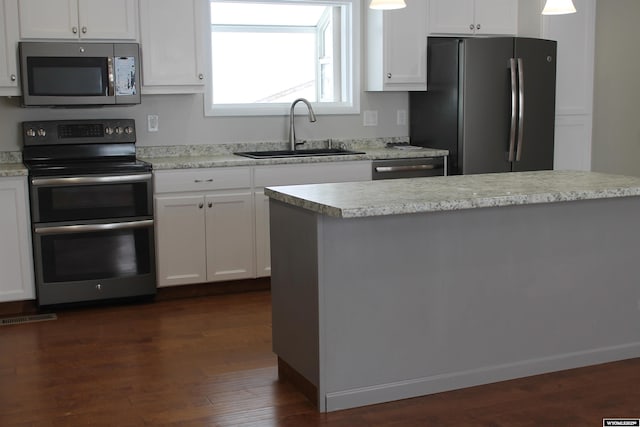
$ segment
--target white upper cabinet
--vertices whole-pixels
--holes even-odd
[[[429,0],[429,34],[488,35],[516,35],[517,31],[518,11],[518,1],[514,0]]]
[[[17,13],[17,0],[0,0],[0,96],[15,96],[19,95],[17,56],[18,26],[16,19]]]
[[[25,39],[95,39],[136,40],[138,32],[137,0],[19,0],[20,38]]]
[[[200,0],[140,0],[140,18],[143,69],[142,94],[183,93],[202,93],[204,89],[204,33],[203,28],[204,20],[208,15],[207,2]]]
[[[426,91],[426,73],[427,61],[426,57],[427,43],[427,2],[423,0],[406,0],[407,7],[403,9],[387,11],[374,10],[368,9],[366,22],[367,28],[366,46],[367,64],[366,70],[367,76],[366,90],[373,91]]]

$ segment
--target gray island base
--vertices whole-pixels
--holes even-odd
[[[304,387],[322,412],[373,404],[527,376],[640,356],[640,179],[582,172],[534,172],[267,188],[270,201],[272,264],[273,348],[279,359],[279,373]]]

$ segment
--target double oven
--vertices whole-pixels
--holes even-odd
[[[40,306],[137,297],[154,296],[156,291],[154,244],[154,230],[151,165],[135,158],[135,122],[129,119],[109,120],[52,121],[24,122],[22,128],[24,145],[23,160],[29,171],[29,182],[32,234],[37,301]]]

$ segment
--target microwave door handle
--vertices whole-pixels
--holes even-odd
[[[113,63],[113,59],[114,58],[110,57],[107,59],[108,71],[108,85],[107,92],[108,90],[107,96],[114,96],[114,76]]]

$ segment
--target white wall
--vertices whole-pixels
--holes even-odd
[[[264,117],[233,117],[225,118],[204,116],[202,95],[152,95],[142,97],[142,103],[136,106],[70,109],[52,108],[19,108],[19,98],[0,98],[0,151],[21,151],[20,126],[21,121],[42,120],[107,118],[135,118],[137,127],[138,141],[139,146],[148,146],[267,141],[285,141],[288,136],[288,116]],[[375,127],[363,127],[361,115],[319,116],[316,123],[310,125],[303,116],[296,119],[296,134],[303,139],[388,137],[409,135],[407,125],[396,126],[396,109],[407,109],[408,97],[406,93],[362,93],[361,110],[378,110],[379,125]],[[159,118],[159,132],[149,133],[146,129],[147,114],[157,114]]]
[[[637,30],[637,21],[640,16],[640,0],[601,0],[597,2],[596,33],[595,88],[592,165],[594,171],[624,174],[640,176],[640,109],[637,104],[640,97],[640,58],[638,44],[640,37]]]

